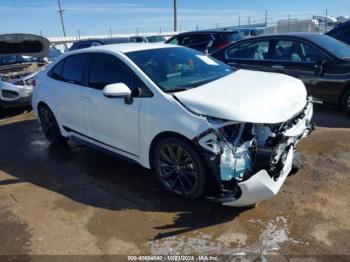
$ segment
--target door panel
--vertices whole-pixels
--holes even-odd
[[[88,130],[86,124],[82,119],[81,107],[83,104],[81,93],[83,87],[84,75],[89,58],[89,54],[76,54],[68,57],[64,59],[62,71],[61,75],[60,75],[55,78],[60,80],[56,82],[57,97],[58,109],[58,116],[62,125],[79,132],[83,134],[87,134]]]
[[[308,94],[320,99],[324,98],[325,91],[336,81],[335,75],[331,73],[331,68],[330,64],[324,66],[324,70],[322,74],[318,74],[318,67],[322,61],[325,61],[329,58],[319,50],[312,46],[304,42],[297,40],[282,40],[276,40],[275,47],[275,54],[274,58],[275,62],[272,66],[277,71],[290,75],[303,81],[308,92]],[[280,65],[282,68],[275,68]]]
[[[88,77],[88,87],[82,92],[82,96],[85,101],[87,110],[84,114],[88,120],[89,131],[90,137],[100,142],[133,155],[139,155],[139,109],[143,98],[134,98],[132,104],[126,104],[124,98],[108,98],[103,95],[103,89],[106,85],[116,83],[123,83],[132,89],[133,94],[135,93],[133,89],[133,77],[130,72],[132,70],[129,68],[115,56],[109,54],[95,53],[91,59]]]
[[[139,125],[138,127],[139,111],[140,105],[142,100],[136,98],[131,105],[125,103],[124,99],[120,98],[108,98],[104,96],[101,90],[90,88],[86,88],[83,93],[87,109],[86,111],[89,125],[90,134],[89,136],[98,141],[120,150],[125,151],[134,155],[139,155]]]

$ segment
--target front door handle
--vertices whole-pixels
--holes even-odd
[[[272,65],[272,68],[277,69],[284,69],[284,66],[282,65]]]

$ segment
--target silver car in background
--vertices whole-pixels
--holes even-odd
[[[47,63],[47,58],[49,50],[49,42],[47,39],[40,36],[28,34],[6,34],[4,35],[0,35],[0,107],[4,108],[30,105],[33,88],[35,84],[34,77]]]

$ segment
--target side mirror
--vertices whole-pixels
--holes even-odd
[[[324,68],[327,63],[327,61],[325,60],[322,60],[318,61],[315,65],[315,72],[316,76],[320,76],[324,74],[324,72],[325,68]]]
[[[131,91],[129,87],[123,83],[116,83],[114,84],[110,84],[104,87],[103,92],[104,96],[108,97],[109,98],[124,98],[126,104],[131,104],[132,102]]]

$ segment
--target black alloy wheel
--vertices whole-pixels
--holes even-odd
[[[188,199],[194,200],[202,196],[205,190],[206,178],[204,165],[202,160],[193,146],[182,139],[176,138],[170,138],[164,140],[157,145],[153,159],[153,165],[158,178],[165,189],[168,191]]]
[[[59,127],[55,118],[51,110],[45,105],[41,105],[38,109],[38,113],[42,129],[43,132],[48,141],[52,144],[58,144],[66,142],[67,139],[62,136]]]

